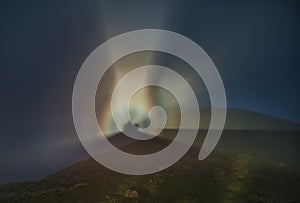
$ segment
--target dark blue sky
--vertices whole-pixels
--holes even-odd
[[[1,31],[0,36],[1,50],[1,106],[5,107],[1,113],[1,119],[14,121],[33,120],[70,120],[70,115],[72,86],[78,70],[89,53],[104,41],[118,34],[135,29],[150,28],[160,28],[174,31],[187,36],[196,42],[206,50],[217,66],[223,78],[227,94],[229,106],[249,109],[300,122],[300,100],[299,91],[300,83],[299,76],[300,70],[299,47],[299,7],[297,3],[292,1],[270,1],[218,3],[212,1],[202,2],[176,2],[172,1],[145,3],[139,1],[102,3],[94,1],[71,2],[55,1],[46,3],[2,3],[0,15]]]
[[[226,90],[229,107],[235,107],[248,109],[300,122],[300,79],[299,37],[300,33],[300,8],[297,1],[229,1],[225,4],[218,1],[151,1],[147,2],[136,1],[75,1],[23,2],[9,1],[0,3],[0,71],[1,109],[0,118],[1,140],[0,150],[2,160],[13,159],[12,151],[16,148],[27,151],[41,143],[37,140],[42,139],[58,125],[66,125],[70,132],[75,133],[72,125],[71,100],[73,85],[79,68],[88,55],[103,42],[112,37],[128,31],[147,28],[157,28],[175,31],[188,37],[200,45],[210,56],[216,65],[222,77]],[[38,149],[32,153],[39,153]],[[70,158],[65,155],[66,161]]]

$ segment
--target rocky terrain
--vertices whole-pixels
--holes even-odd
[[[252,151],[245,147],[234,152],[230,152],[224,148],[222,141],[219,146],[208,158],[203,161],[196,160],[199,151],[198,147],[194,147],[178,162],[169,168],[158,173],[142,176],[132,176],[120,174],[105,168],[92,159],[88,159],[77,163],[39,181],[17,183],[0,186],[0,202],[102,202],[219,202],[273,202],[300,202],[300,196],[299,190],[300,186],[300,172],[299,162],[282,159],[276,156],[262,156],[263,150],[256,149]],[[147,147],[140,144],[133,143],[125,147],[141,149]]]

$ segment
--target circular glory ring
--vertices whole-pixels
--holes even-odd
[[[128,32],[115,37],[103,43],[90,54],[83,64],[79,71],[74,85],[72,103],[73,121],[79,138],[83,146],[92,157],[101,164],[110,169],[122,173],[136,175],[142,175],[157,172],[170,166],[182,157],[186,153],[193,143],[196,137],[199,125],[199,121],[200,117],[197,103],[193,102],[192,107],[195,108],[197,126],[187,133],[180,129],[176,137],[171,144],[162,150],[155,153],[144,155],[139,155],[129,154],[120,150],[114,146],[108,141],[100,127],[97,120],[95,110],[95,97],[98,85],[105,72],[119,59],[129,54],[136,52],[149,50],[163,52],[176,56],[183,60],[195,69],[206,85],[209,95],[211,103],[211,120],[207,134],[199,154],[199,159],[203,160],[211,153],[220,138],[225,123],[226,115],[226,95],[222,80],[216,67],[208,55],[201,47],[191,40],[179,34],[164,30],[146,29]],[[197,97],[191,93],[192,101]],[[161,71],[168,71],[161,67]]]

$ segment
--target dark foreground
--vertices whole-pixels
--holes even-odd
[[[214,203],[221,202],[233,203],[252,202],[295,202],[300,202],[300,183],[299,132],[280,131],[275,132],[253,131],[225,131],[215,151],[204,161],[197,160],[201,140],[178,162],[169,168],[158,173],[144,176],[135,176],[123,175],[104,168],[91,158],[87,160],[77,163],[42,180],[33,182],[27,182],[5,185],[0,187],[0,202],[118,202],[210,202]],[[145,143],[134,143],[125,147],[135,150],[153,148]],[[166,146],[168,141],[160,139],[152,142],[152,146]]]

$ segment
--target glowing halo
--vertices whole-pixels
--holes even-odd
[[[79,71],[74,85],[72,103],[73,118],[75,127],[80,140],[84,147],[91,156],[101,164],[112,170],[122,173],[136,175],[150,174],[164,169],[170,166],[182,157],[192,145],[198,130],[200,114],[198,112],[198,102],[192,90],[190,94],[191,100],[191,106],[194,110],[196,120],[198,125],[188,133],[180,129],[176,137],[171,144],[162,150],[155,153],[144,155],[135,155],[124,152],[115,147],[107,140],[98,124],[95,112],[95,98],[96,92],[99,82],[107,69],[117,60],[131,53],[147,50],[159,51],[168,53],[177,56],[194,68],[203,80],[209,93],[212,107],[218,107],[218,109],[212,108],[210,126],[199,155],[199,159],[204,159],[210,154],[216,145],[221,135],[224,126],[226,115],[226,99],[225,90],[220,76],[217,69],[205,51],[198,45],[189,39],[183,36],[173,32],[162,30],[147,29],[145,30],[138,30],[122,34],[111,39],[103,43],[90,54]],[[182,117],[186,113],[184,105],[180,106]],[[178,90],[167,87],[173,89],[172,94]],[[158,71],[163,71],[166,69],[161,69]],[[173,95],[178,99],[178,95]]]

